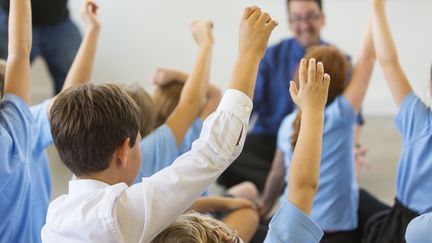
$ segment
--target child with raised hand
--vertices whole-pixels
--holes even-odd
[[[325,118],[319,189],[316,195],[311,213],[311,217],[325,233],[322,242],[359,242],[361,238],[361,231],[364,227],[364,223],[372,214],[368,211],[379,211],[387,207],[371,196],[365,190],[360,190],[355,177],[354,166],[354,153],[353,149],[354,125],[364,99],[375,62],[375,53],[372,36],[370,21],[367,22],[357,59],[350,82],[345,81],[349,75],[349,65],[344,54],[334,46],[320,46],[309,48],[305,55],[305,59],[314,58],[324,64],[326,72],[333,78],[329,90],[328,99],[324,113]],[[295,111],[284,119],[279,129],[277,147],[270,174],[267,179],[262,202],[260,207],[262,216],[266,216],[278,198],[284,185],[284,178],[287,185],[285,189],[284,198],[289,192],[290,183],[284,171],[289,170],[294,150],[296,146],[302,118],[302,110]],[[369,210],[363,210],[362,206],[367,204]]]
[[[199,114],[204,99],[207,93],[209,80],[211,59],[213,44],[213,23],[210,21],[194,21],[191,25],[191,32],[199,48],[194,68],[184,85],[178,103],[175,108],[163,124],[146,136],[142,138],[140,145],[142,154],[141,159],[142,163],[137,177],[135,182],[140,182],[142,177],[150,176],[162,169],[172,164],[175,158],[179,157],[179,148],[182,146],[185,136]],[[142,91],[127,89],[128,93]],[[146,109],[142,102],[140,108],[144,110]],[[147,128],[150,124],[141,124]]]
[[[408,79],[400,64],[396,48],[391,33],[385,11],[385,0],[371,0],[372,23],[373,37],[379,62],[390,90],[399,110],[395,120],[396,126],[402,137],[403,147],[398,166],[395,203],[390,210],[375,216],[367,225],[364,242],[405,242],[405,232],[409,223],[420,214],[424,214],[432,211],[432,202],[430,198],[430,194],[432,187],[432,181],[431,177],[432,171],[432,134],[431,130],[432,118],[432,111],[413,91]],[[426,225],[421,223],[424,216],[413,222],[408,233],[416,232],[417,228],[420,232],[430,225],[430,221],[423,221]],[[412,234],[407,234],[406,240],[414,239],[410,242],[427,242],[425,237],[420,241],[415,241]]]
[[[5,71],[5,79],[4,95],[0,102],[0,192],[1,196],[0,213],[2,219],[0,223],[0,242],[33,242],[31,202],[34,196],[31,190],[31,180],[29,164],[34,140],[34,120],[29,108],[30,98],[30,53],[32,44],[31,13],[30,0],[16,0],[10,2],[8,56]]]
[[[265,242],[287,242],[308,243],[319,242],[323,234],[319,227],[307,216],[311,210],[314,197],[318,187],[324,117],[324,108],[326,103],[330,78],[328,74],[324,74],[324,69],[322,63],[315,64],[315,59],[310,59],[308,67],[305,58],[300,62],[300,85],[298,90],[294,81],[291,82],[290,91],[294,101],[302,111],[302,123],[297,145],[293,157],[289,178],[291,185],[288,198],[286,198],[273,218]],[[155,239],[153,243],[209,242],[244,242],[242,238],[230,227],[210,217],[192,213],[188,213],[181,216]]]
[[[69,194],[62,196],[51,203],[48,211],[47,222],[42,231],[42,239],[46,242],[112,242],[116,241],[131,242],[149,242],[155,237],[185,210],[229,165],[239,154],[244,143],[252,106],[251,98],[253,93],[258,64],[263,55],[273,28],[277,25],[269,16],[254,8],[247,8],[242,21],[239,58],[234,69],[232,80],[216,111],[205,120],[200,137],[194,144],[191,150],[180,157],[169,167],[148,178],[142,178],[142,182],[132,185],[140,167],[140,142],[138,109],[134,101],[120,88],[114,85],[105,84],[97,85],[85,85],[67,90],[57,98],[51,110],[51,124],[54,142],[64,163],[77,176],[77,180],[71,181],[69,185]]]
[[[31,189],[34,196],[31,202],[31,210],[33,215],[32,224],[33,237],[34,242],[41,242],[41,230],[45,222],[48,206],[51,199],[51,186],[49,164],[48,157],[46,151],[47,147],[53,143],[49,118],[49,110],[56,97],[47,100],[39,104],[31,106],[30,110],[35,120],[35,128],[34,132],[35,140],[33,147],[30,161]],[[96,51],[100,28],[100,24],[96,14],[97,7],[93,1],[87,0],[82,8],[81,15],[87,26],[83,40],[71,68],[68,73],[63,87],[62,92],[68,88],[81,85],[89,81],[91,76],[92,69]]]

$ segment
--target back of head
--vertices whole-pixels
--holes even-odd
[[[6,67],[6,60],[2,59],[0,59],[0,99],[3,96],[4,92],[5,75]]]
[[[333,46],[322,45],[318,46],[309,47],[304,57],[307,61],[311,58],[315,58],[317,63],[322,62],[323,63],[325,72],[329,74],[331,78],[328,94],[327,105],[331,104],[335,99],[337,97],[342,94],[345,89],[348,77],[350,65],[348,61],[346,56],[337,48]],[[301,119],[301,113],[302,112],[298,111],[297,116],[295,120],[293,125],[294,131],[291,140],[293,150],[296,144],[300,129]],[[298,71],[297,69],[295,76],[295,80],[298,81],[299,77]]]
[[[121,86],[126,92],[136,103],[139,109],[140,127],[140,133],[143,138],[153,131],[155,127],[156,117],[156,111],[154,103],[152,98],[145,89],[138,84],[134,83]]]
[[[195,212],[189,212],[182,215],[178,218],[168,227],[157,236],[151,243],[188,243],[192,242],[197,243],[236,243],[240,241],[236,233],[234,232],[223,223],[209,216],[200,214]]]
[[[158,86],[153,96],[155,107],[157,113],[156,118],[156,127],[157,127],[163,124],[174,110],[179,102],[184,83],[175,81],[163,86]]]
[[[60,157],[64,163],[76,176],[89,175],[103,171],[109,167],[114,153],[117,148],[122,145],[126,138],[130,139],[129,147],[133,147],[140,128],[139,111],[135,103],[124,90],[117,86],[112,84],[87,84],[82,86],[70,88],[60,94],[55,101],[51,109],[51,128],[54,141],[59,153]]]

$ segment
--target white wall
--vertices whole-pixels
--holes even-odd
[[[136,0],[118,0],[116,1],[100,1],[100,18],[103,25],[93,78],[95,81],[138,82],[147,87],[151,87],[149,80],[154,69],[159,66],[167,66],[191,70],[196,52],[196,47],[189,32],[189,23],[196,18],[206,18],[214,20],[216,44],[214,50],[211,78],[222,88],[226,86],[236,56],[238,23],[243,8],[254,3],[267,11],[281,23],[270,39],[272,44],[290,35],[286,23],[285,0],[160,0],[156,1]],[[417,93],[425,97],[429,76],[429,69],[432,59],[430,43],[432,43],[432,34],[430,30],[432,21],[432,0],[391,0],[388,4],[390,22],[400,55],[401,62]],[[337,45],[355,58],[363,28],[366,21],[368,9],[368,0],[328,0],[324,2],[327,24],[323,31],[323,38]],[[393,114],[396,109],[379,68],[377,68],[364,107],[366,114]],[[42,62],[37,61],[33,67],[34,93],[48,95],[50,91],[45,68]],[[82,28],[82,23],[78,15],[83,0],[70,0],[70,7],[73,18]]]

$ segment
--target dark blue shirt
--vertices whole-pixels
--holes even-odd
[[[260,64],[253,101],[254,107],[254,113],[259,116],[251,133],[276,136],[279,127],[284,117],[295,109],[295,105],[292,100],[289,91],[289,83],[293,78],[298,64],[305,53],[305,49],[294,38],[283,41],[267,49],[266,53]]]

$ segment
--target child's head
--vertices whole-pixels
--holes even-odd
[[[315,58],[317,63],[319,62],[323,63],[325,72],[329,74],[331,78],[328,94],[327,105],[331,104],[337,96],[341,95],[345,89],[349,71],[350,64],[349,63],[346,56],[337,48],[333,46],[321,45],[319,46],[314,46],[308,49],[304,57],[307,61],[311,58]],[[291,140],[292,148],[294,149],[298,136],[300,130],[301,116],[301,112],[299,111],[293,125],[294,131]],[[295,79],[298,83],[299,78],[298,69],[295,75]]]
[[[236,233],[223,223],[209,216],[193,212],[189,212],[182,215],[178,218],[167,228],[158,235],[151,243],[187,243],[191,242],[198,243],[238,243],[243,242],[237,235]]]
[[[139,130],[140,126],[139,109],[135,103],[124,90],[113,84],[89,84],[78,87],[71,88],[59,94],[51,109],[51,126],[53,138],[61,159],[64,163],[78,178],[89,178],[102,172],[110,171],[118,182],[125,182],[130,185],[136,177],[141,162],[140,158],[139,141],[140,137]]]
[[[156,118],[156,111],[154,103],[152,98],[145,89],[138,84],[134,83],[133,84],[123,85],[122,87],[131,98],[135,101],[137,105],[140,110],[139,113],[140,121],[140,131],[141,137],[145,137],[154,130],[155,126]]]
[[[174,81],[164,86],[158,86],[155,91],[153,98],[155,106],[157,112],[156,119],[156,127],[157,127],[163,124],[174,110],[176,107],[179,101],[184,84],[185,83],[179,82]]]
[[[6,61],[4,59],[0,59],[0,99],[3,96],[4,92],[5,73],[6,69]]]

